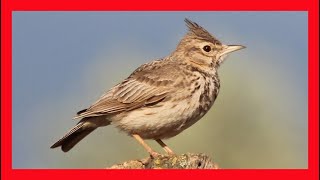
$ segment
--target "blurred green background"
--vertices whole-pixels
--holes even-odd
[[[111,126],[98,129],[82,141],[68,153],[64,153],[59,149],[49,149],[51,145],[77,122],[71,119],[77,111],[87,107],[100,97],[102,93],[128,76],[135,68],[144,63],[167,55],[174,50],[179,41],[187,31],[183,19],[187,17],[204,27],[224,43],[246,45],[246,49],[231,54],[219,70],[221,81],[220,93],[212,109],[197,123],[179,135],[165,141],[176,153],[201,152],[209,155],[223,168],[307,168],[307,71],[307,12],[302,12],[13,12],[13,158],[13,168],[104,168],[126,160],[142,158],[147,156],[145,150],[133,139]],[[157,151],[162,152],[158,144],[148,141]]]

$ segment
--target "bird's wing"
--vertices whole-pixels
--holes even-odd
[[[171,86],[172,82],[171,78],[167,78],[162,76],[160,77],[158,72],[163,71],[158,69],[156,70],[148,68],[150,65],[149,63],[148,66],[144,65],[139,68],[133,73],[125,80],[121,83],[117,85],[110,90],[106,93],[95,103],[87,109],[80,111],[75,118],[80,118],[105,115],[116,113],[119,113],[124,111],[128,111],[150,105],[154,105],[162,101],[167,97],[173,86]]]

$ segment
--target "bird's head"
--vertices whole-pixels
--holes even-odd
[[[225,45],[223,44],[206,30],[200,26],[196,23],[189,20],[190,19],[185,19],[185,21],[189,31],[183,38],[178,45],[176,51],[173,53],[181,58],[178,59],[182,59],[197,66],[206,67],[212,67],[216,68],[220,66],[220,65],[224,60],[227,55],[232,52],[245,48],[244,46],[240,45]]]

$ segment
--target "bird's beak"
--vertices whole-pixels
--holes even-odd
[[[239,45],[223,45],[223,49],[221,51],[219,55],[222,56],[238,50],[245,48],[245,46]]]

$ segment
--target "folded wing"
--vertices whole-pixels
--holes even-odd
[[[160,79],[154,76],[155,73],[150,71],[149,72],[147,67],[145,71],[137,70],[134,73],[121,83],[117,85],[110,90],[106,93],[95,103],[87,109],[80,111],[75,118],[80,118],[98,116],[112,114],[116,113],[120,113],[124,111],[128,111],[150,105],[154,105],[164,100],[168,95],[173,87],[169,85],[173,82],[168,78]]]

